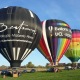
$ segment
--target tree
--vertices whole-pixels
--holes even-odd
[[[27,67],[30,68],[34,68],[35,67],[33,63],[32,65],[32,62],[28,62]]]
[[[50,67],[48,62],[47,64],[46,62],[46,66],[44,67],[49,68]]]
[[[38,65],[37,68],[44,68],[44,66]]]
[[[8,66],[3,65],[0,67],[5,68]]]

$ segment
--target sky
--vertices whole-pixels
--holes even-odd
[[[77,1],[73,0],[0,0],[0,8],[6,7],[9,6],[18,6],[29,9],[35,13],[39,18],[41,21],[47,20],[50,19],[57,19],[62,20],[69,24],[70,28],[73,29],[80,29],[80,0],[75,0]],[[41,65],[45,66],[47,62],[48,63],[49,63],[47,59],[45,59],[45,58],[36,48],[35,50],[31,52],[27,58],[20,64],[22,65],[26,65],[27,63],[31,61],[33,64],[37,66],[37,65]],[[9,66],[10,65],[8,61],[0,54],[0,66],[3,65]],[[63,56],[60,61],[60,63],[71,63],[71,61],[67,58],[64,56]],[[78,62],[80,62],[79,60]]]

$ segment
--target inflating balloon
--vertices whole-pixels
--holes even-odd
[[[38,47],[38,50],[44,55],[46,59],[52,63],[54,63],[54,65],[57,65],[60,60],[66,51],[69,45],[71,40],[72,34],[71,30],[69,26],[66,22],[62,21],[63,20],[49,19],[51,20],[46,20],[42,22],[42,34],[43,34],[41,39],[40,40]]]
[[[19,67],[21,63],[29,54],[30,53],[35,49],[36,46],[37,48],[37,45],[41,37],[41,24],[40,20],[36,14],[29,10],[21,7],[11,6],[9,7],[0,9],[0,51],[3,56],[10,62],[11,67]]]
[[[65,56],[71,60],[71,62],[75,63],[78,62],[79,58],[80,60],[80,30],[76,29],[72,29],[72,39],[69,47],[65,55]]]

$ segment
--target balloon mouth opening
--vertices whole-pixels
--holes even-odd
[[[51,62],[50,65],[53,66],[58,66],[58,62],[57,61],[55,62]]]
[[[22,61],[12,61],[14,62],[10,61],[10,65],[12,68],[16,68],[20,67]]]

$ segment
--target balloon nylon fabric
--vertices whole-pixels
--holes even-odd
[[[65,55],[67,57],[73,62],[78,62],[78,61],[80,58],[80,30],[74,29],[72,29],[72,39],[69,47]]]
[[[66,51],[70,43],[71,39],[71,33],[72,35],[71,30],[72,29],[70,29],[68,24],[63,21],[59,20],[51,19],[52,20],[47,20],[43,21],[42,26],[42,30],[43,34],[38,46],[38,50],[44,55],[46,59],[52,63],[54,63],[54,65],[57,65],[57,61],[58,63]]]
[[[10,62],[11,67],[19,67],[21,63],[31,52],[32,51],[37,47],[37,43],[38,44],[41,37],[41,22],[37,15],[31,11],[27,9],[20,7],[15,6],[11,6],[9,7],[0,9],[0,51],[3,56]]]

